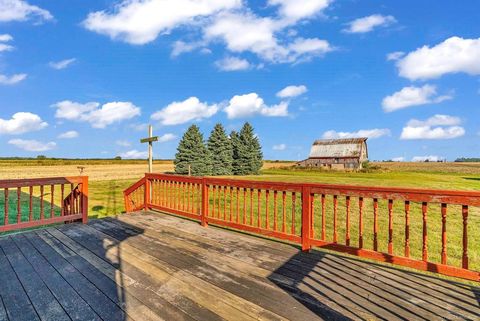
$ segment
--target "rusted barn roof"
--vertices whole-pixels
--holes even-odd
[[[316,140],[313,144],[311,148],[310,154],[309,158],[328,158],[333,157],[337,158],[348,157],[360,157],[362,153],[362,149],[365,142],[366,142],[367,138],[348,138],[346,139],[334,139]]]

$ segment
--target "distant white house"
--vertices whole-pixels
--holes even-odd
[[[311,147],[309,158],[297,163],[298,166],[305,167],[320,167],[332,169],[362,169],[362,163],[368,160],[367,138],[347,138],[345,139],[328,139],[316,140]]]

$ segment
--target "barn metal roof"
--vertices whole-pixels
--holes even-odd
[[[336,158],[355,157],[360,157],[362,153],[363,144],[366,142],[367,138],[348,138],[344,139],[330,139],[316,140],[313,144],[311,148],[310,154],[309,158],[327,158],[332,157]]]

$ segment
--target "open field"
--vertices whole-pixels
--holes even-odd
[[[372,163],[373,168],[380,167],[366,172],[342,172],[318,170],[303,170],[291,168],[293,162],[265,162],[261,175],[235,178],[295,182],[311,182],[322,183],[379,186],[413,187],[422,188],[469,190],[480,190],[480,163]],[[60,176],[74,176],[79,174],[78,166],[85,166],[83,174],[89,176],[90,184],[90,215],[96,217],[111,215],[124,211],[123,196],[123,190],[143,176],[147,168],[145,161],[131,160],[114,161],[110,160],[0,160],[0,179],[7,179]],[[154,161],[154,172],[172,172],[174,167],[172,161]]]

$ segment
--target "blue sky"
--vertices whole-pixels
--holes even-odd
[[[144,157],[146,148],[137,141],[146,134],[146,124],[151,123],[162,141],[154,146],[155,157],[170,158],[174,156],[178,140],[189,125],[197,123],[206,136],[218,121],[229,130],[239,129],[245,120],[251,122],[260,138],[266,159],[302,159],[307,158],[312,141],[319,138],[369,136],[370,159],[418,160],[426,157],[454,159],[463,156],[480,156],[480,26],[477,21],[480,4],[476,1],[414,1],[268,0],[262,1],[220,0],[131,0],[127,1],[87,0],[52,1],[42,0],[0,0],[0,156],[34,156],[41,154],[57,157]]]

